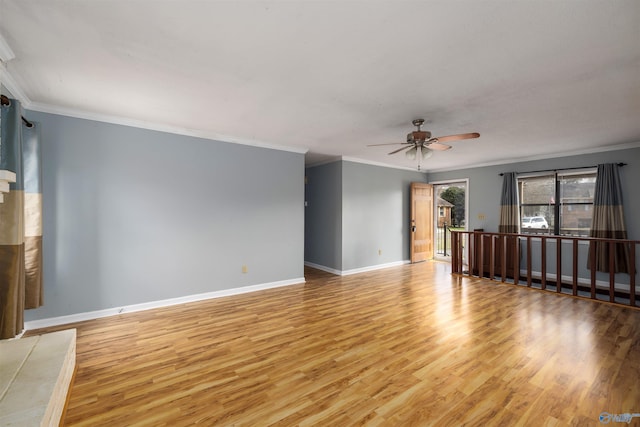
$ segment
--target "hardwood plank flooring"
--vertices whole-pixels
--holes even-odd
[[[30,332],[26,336],[71,327],[77,328],[77,371],[65,419],[66,426],[296,426],[384,426],[473,425],[483,426],[600,425],[598,415],[605,411],[612,414],[640,412],[640,310],[547,293],[475,278],[451,276],[448,263],[426,262],[342,277],[307,268],[305,284],[122,315]],[[631,422],[640,425],[640,417]]]

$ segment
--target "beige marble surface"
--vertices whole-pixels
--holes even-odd
[[[76,329],[71,329],[38,336],[12,340],[0,341],[0,426],[57,426],[61,417],[75,367]]]

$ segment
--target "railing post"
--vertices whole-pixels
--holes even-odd
[[[475,256],[475,248],[476,244],[475,239],[475,232],[468,234],[467,250],[468,264],[468,272],[469,276],[473,276],[473,269],[476,261]]]
[[[444,244],[444,255],[446,258],[447,254],[447,222],[444,222],[443,225]]]
[[[490,261],[489,270],[489,278],[492,280],[496,279],[495,278],[495,246],[494,241],[495,243],[495,236],[490,234],[489,239],[489,257]]]
[[[458,238],[457,233],[452,233],[451,237],[452,243],[452,253],[451,260],[452,272],[455,273],[459,273],[458,270],[458,260],[457,253],[458,249],[457,238]]]
[[[572,296],[578,296],[577,290],[578,280],[578,240],[574,238],[572,245],[572,253],[573,263],[572,267],[573,267],[572,271],[573,275],[572,286]]]
[[[520,245],[520,237],[516,235],[512,237],[514,240],[514,249],[515,247],[514,256],[514,266],[513,264],[514,272],[514,276],[513,278],[515,286],[519,284],[520,272],[520,258],[521,254]]]
[[[541,242],[541,288],[542,290],[546,290],[546,278],[547,274],[546,267],[546,256],[547,244],[547,240],[546,236],[540,236]]]
[[[635,295],[636,289],[635,285],[636,267],[636,244],[631,242],[629,253],[630,260],[629,264],[630,286],[630,305],[634,307],[636,306]]]
[[[616,244],[614,241],[610,241],[609,244],[609,296],[610,302],[615,302],[615,266]]]
[[[547,258],[552,259],[547,247],[553,238],[556,249],[555,259],[556,293],[564,293],[562,288],[565,283],[573,296],[578,296],[579,290],[589,288],[591,294],[583,297],[598,300],[597,292],[608,293],[610,302],[627,305],[626,300],[624,303],[616,302],[617,293],[627,295],[626,286],[618,288],[616,283],[617,251],[624,249],[628,254],[629,279],[628,304],[633,307],[638,307],[636,291],[637,258],[639,241],[635,240],[552,235],[509,234],[478,231],[452,231],[448,246],[452,260],[452,272],[464,275],[464,258],[466,253],[468,269],[466,275],[495,280],[499,274],[503,283],[508,275],[507,263],[514,268],[513,274],[514,284],[522,283],[528,287],[532,287],[533,281],[540,284],[540,290],[548,290],[549,275],[554,273]],[[600,269],[608,270],[609,280],[608,288],[603,285],[598,291],[598,262],[605,264]],[[580,242],[588,244],[586,271],[579,268],[580,261],[579,246]],[[533,277],[533,260],[540,261],[540,276]],[[567,242],[567,256],[572,256],[567,262],[567,268],[563,268],[564,252],[564,242]],[[533,240],[540,243],[540,248],[534,251]],[[600,256],[599,251],[601,247],[607,255]],[[507,261],[512,254],[514,258],[512,263]],[[520,267],[527,270],[520,276]],[[526,249],[526,257],[520,258]],[[565,271],[566,281],[562,279]],[[526,241],[521,244],[521,238]]]
[[[590,276],[591,295],[591,299],[596,299],[596,291],[595,287],[596,283],[596,254],[598,243],[591,241],[590,244],[590,249],[589,256],[591,269]]]
[[[478,277],[484,277],[484,235],[481,231],[479,234],[479,238],[477,244],[476,252],[478,255]]]
[[[562,238],[557,236],[556,241],[556,292],[562,292],[562,265],[561,267],[562,259],[562,255],[561,257],[562,249]]]
[[[527,235],[526,239],[527,251],[527,286],[530,287],[532,286],[532,260],[531,249],[532,251],[531,237]]]

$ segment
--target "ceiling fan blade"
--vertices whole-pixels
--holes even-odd
[[[467,139],[469,139],[477,138],[481,135],[478,133],[467,133],[463,134],[459,134],[439,137],[431,138],[441,143]]]
[[[452,147],[448,145],[439,143],[440,142],[433,142],[427,145],[428,148],[434,150],[439,151],[443,151],[451,149]]]
[[[383,144],[377,144],[367,145],[367,147],[380,146],[397,145],[405,145],[408,143],[387,143]]]
[[[399,152],[413,147],[415,145],[411,144],[407,146],[401,148],[388,153],[388,155],[391,155]]]

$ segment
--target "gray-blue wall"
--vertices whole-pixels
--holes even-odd
[[[369,267],[408,259],[409,182],[426,182],[425,174],[343,161],[307,169],[306,212],[304,206],[304,159],[302,154],[258,148],[30,111],[26,117],[41,123],[43,138],[44,278],[45,306],[26,312],[26,320],[35,320],[241,287],[302,278],[304,260],[341,271]],[[429,174],[429,182],[469,178],[469,227],[498,231],[500,172],[591,166],[599,163],[624,161],[629,164],[621,170],[629,238],[640,240],[640,198],[636,188],[640,180],[640,148]],[[243,264],[248,267],[248,274],[240,272]]]
[[[428,177],[431,182],[451,180],[462,178],[469,178],[469,230],[481,228],[488,232],[498,232],[499,209],[502,180],[500,173],[513,171],[520,172],[594,166],[601,163],[614,163],[623,162],[628,164],[620,169],[620,173],[624,202],[624,209],[628,238],[632,240],[640,240],[640,191],[637,187],[640,183],[640,148],[628,149],[517,163],[436,173],[430,173]],[[590,276],[590,271],[586,268],[588,246],[582,243],[579,249],[578,276],[587,280]],[[552,274],[556,273],[555,260],[552,256],[555,252],[555,242],[548,242],[547,271]],[[532,253],[532,270],[538,273],[541,269],[539,242],[534,242]],[[562,269],[564,275],[570,274],[572,255],[570,246],[563,244],[563,258],[566,262]],[[617,274],[616,283],[628,283],[629,276],[625,274]],[[608,276],[604,273],[598,273],[596,278],[608,284]],[[522,241],[522,262],[524,263],[526,252]],[[640,252],[636,257],[636,265],[640,265]]]
[[[343,255],[343,270],[349,270],[401,261],[410,260],[410,182],[425,182],[427,177],[424,173],[343,161],[343,169],[342,221],[343,227],[342,247]]]
[[[628,165],[620,169],[624,198],[624,208],[629,238],[640,240],[640,192],[638,188],[640,181],[640,148],[629,149],[590,154],[579,155],[485,167],[465,169],[453,171],[428,173],[428,182],[435,182],[465,178],[469,178],[469,222],[468,229],[482,228],[489,232],[498,232],[500,195],[502,184],[501,172],[515,171],[520,172],[594,166],[601,163],[613,163],[624,162]]]
[[[346,161],[337,161],[328,164],[307,168],[306,199],[308,203],[306,210],[305,261],[342,272],[409,260],[409,249],[410,182],[426,182],[426,177],[423,173]]]
[[[242,287],[303,278],[304,218],[304,154],[252,147],[37,112],[28,112],[26,116],[42,125],[43,183],[44,307],[26,312],[26,320],[41,319]],[[242,265],[247,265],[248,273],[242,274]]]

